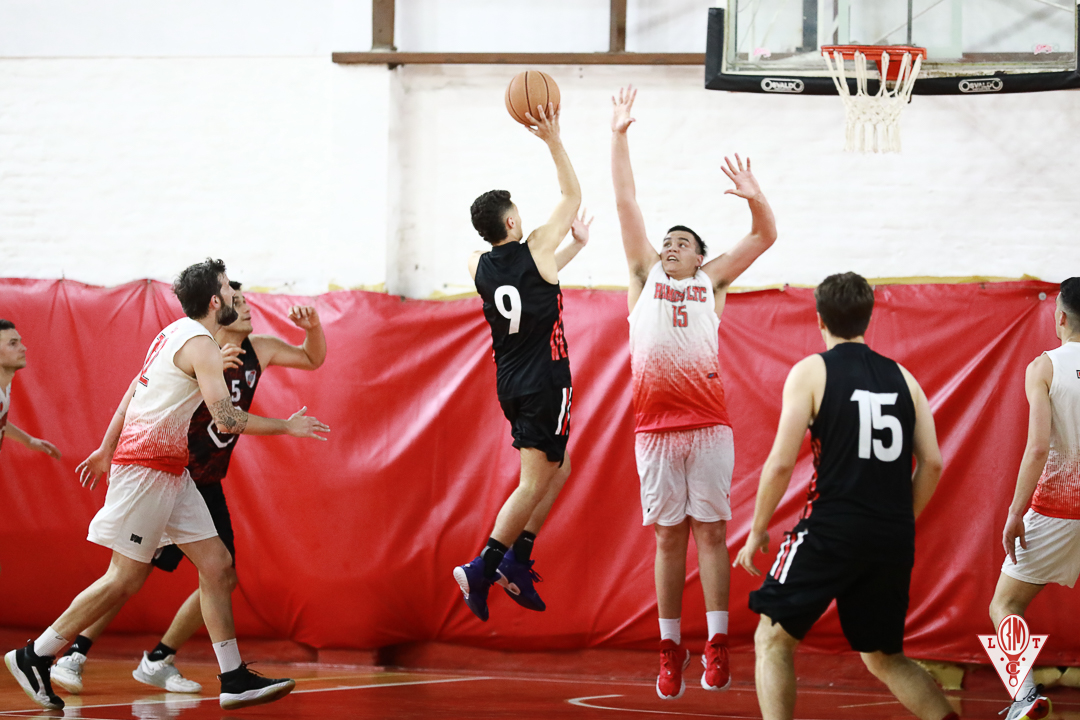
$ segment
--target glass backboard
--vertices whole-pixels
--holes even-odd
[[[727,7],[710,9],[705,85],[712,89],[758,92],[836,94],[819,49],[826,45],[915,45],[928,50],[914,94],[953,94],[993,92],[1026,92],[1080,87],[1077,71],[1077,0],[727,0]]]

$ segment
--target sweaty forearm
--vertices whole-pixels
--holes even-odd
[[[34,438],[20,428],[9,422],[4,429],[4,436],[11,440],[29,448]]]
[[[935,491],[941,475],[941,470],[940,466],[931,467],[924,463],[919,462],[912,479],[912,489],[913,511],[914,517],[918,518],[929,502]]]
[[[791,475],[791,469],[781,467],[767,460],[762,472],[755,504],[754,516],[751,530],[757,532],[767,532],[769,524],[789,484]]]
[[[313,367],[317,368],[322,365],[325,360],[327,353],[327,347],[324,333],[321,324],[307,332],[303,346],[303,349]]]
[[[1027,447],[1025,451],[1022,461],[1012,502],[1009,509],[1009,514],[1022,515],[1029,506],[1048,456],[1048,451],[1044,449]]]
[[[556,139],[549,142],[549,148],[556,166],[560,191],[564,198],[576,199],[580,202],[581,192],[579,182],[568,155],[560,139]]]
[[[771,207],[763,193],[749,201],[752,218],[751,233],[765,239],[770,243],[775,240],[777,234],[775,217]]]
[[[628,201],[634,201],[636,197],[636,189],[631,164],[627,137],[625,133],[613,132],[612,139],[612,175],[617,203]]]

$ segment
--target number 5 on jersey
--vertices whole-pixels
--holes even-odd
[[[866,390],[855,390],[850,399],[858,403],[860,416],[859,445],[858,454],[861,459],[871,459],[871,450],[874,457],[883,462],[891,462],[900,457],[903,441],[901,423],[897,417],[883,414],[882,407],[895,404],[898,397],[897,393],[872,393]],[[872,439],[873,429],[888,429],[891,435],[891,444],[887,447],[880,439]]]
[[[495,305],[498,312],[504,317],[510,320],[508,334],[515,334],[519,332],[522,306],[520,295],[518,290],[514,286],[508,285],[497,287],[494,296]],[[509,301],[507,308],[503,302],[507,300]]]

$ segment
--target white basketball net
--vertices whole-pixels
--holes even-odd
[[[881,82],[878,92],[871,96],[867,91],[867,59],[864,53],[856,52],[854,60],[855,64],[857,92],[854,96],[850,94],[846,76],[844,58],[837,50],[831,59],[828,52],[823,52],[831,77],[844,105],[846,118],[845,151],[867,153],[901,152],[901,143],[899,121],[902,110],[909,101],[921,67],[922,56],[917,54],[913,64],[911,60],[912,53],[904,52],[901,60],[900,71],[895,82],[886,82],[890,54],[886,52],[881,55],[880,68]]]

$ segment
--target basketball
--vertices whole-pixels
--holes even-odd
[[[552,103],[557,112],[560,104],[560,92],[558,86],[551,76],[541,71],[528,70],[519,73],[511,80],[507,88],[505,98],[506,108],[514,120],[524,125],[532,125],[525,116],[528,111],[535,119],[537,116],[537,106],[543,106],[546,112],[548,103]]]

